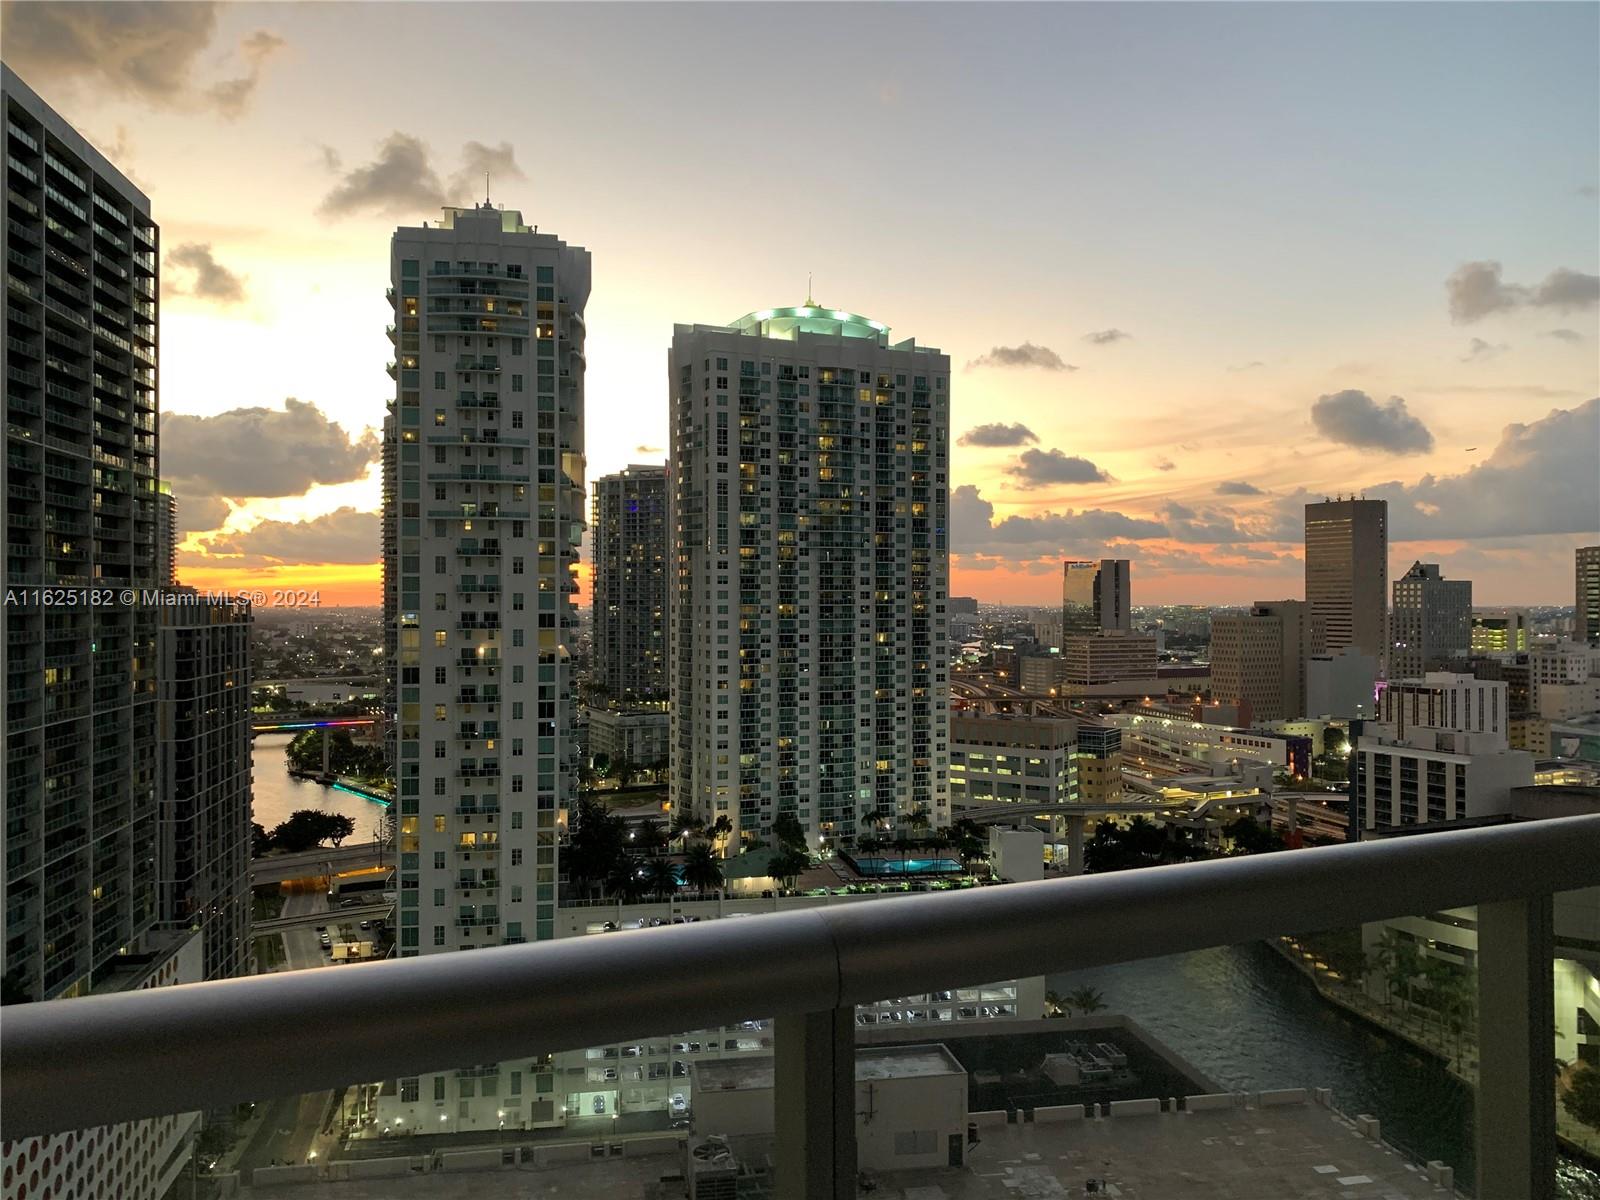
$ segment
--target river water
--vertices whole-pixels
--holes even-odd
[[[1378,1116],[1384,1137],[1422,1162],[1438,1159],[1455,1167],[1457,1180],[1471,1183],[1474,1167],[1471,1090],[1446,1071],[1441,1063],[1351,1017],[1322,999],[1304,976],[1264,945],[1253,943],[1049,976],[1046,985],[1061,994],[1087,984],[1103,991],[1109,1011],[1126,1013],[1225,1090],[1255,1090],[1286,1087],[1331,1087],[1335,1106],[1346,1113]],[[1564,1168],[1562,1195],[1573,1198],[1600,1197],[1600,1177],[1568,1167]]]
[[[373,839],[384,810],[380,804],[315,782],[291,777],[287,770],[285,751],[294,734],[258,734],[254,740],[252,755],[253,779],[253,820],[269,830],[286,820],[292,812],[301,809],[317,809],[351,817],[356,827],[353,842]]]

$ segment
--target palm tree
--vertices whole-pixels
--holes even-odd
[[[677,867],[674,863],[664,857],[654,857],[645,862],[643,879],[652,894],[664,898],[674,893],[678,886]]]
[[[614,859],[606,877],[606,889],[623,902],[632,903],[641,900],[650,891],[644,875],[645,864],[643,860],[633,854],[623,853]]]
[[[652,857],[660,853],[666,843],[666,836],[659,821],[648,819],[639,823],[634,829],[632,840],[635,848],[641,853]]]
[[[1061,996],[1053,990],[1047,990],[1044,997],[1046,1017],[1058,1017],[1064,1015],[1062,1007],[1063,1001]]]
[[[704,822],[685,809],[679,808],[673,812],[669,835],[669,840],[684,839],[703,830]]]
[[[731,833],[733,828],[730,819],[724,814],[719,814],[709,827],[708,831],[720,854],[725,852],[726,846],[726,840]]]
[[[808,869],[811,864],[810,854],[790,846],[784,846],[773,854],[769,862],[769,875],[779,881],[782,889],[793,890],[798,875]]]
[[[1066,997],[1066,1005],[1069,1009],[1085,1015],[1104,1010],[1107,1006],[1102,993],[1094,987],[1085,985],[1072,990]]]
[[[690,848],[684,856],[682,874],[685,885],[694,890],[704,892],[720,890],[725,880],[721,866],[710,846],[698,844]]]

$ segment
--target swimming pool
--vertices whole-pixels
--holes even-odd
[[[963,869],[959,861],[948,858],[925,858],[889,859],[874,857],[856,857],[851,860],[859,873],[865,876],[889,876],[958,873]]]

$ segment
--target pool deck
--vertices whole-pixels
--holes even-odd
[[[1363,1137],[1350,1122],[1314,1102],[1270,1107],[1115,1118],[1084,1122],[1006,1125],[983,1128],[965,1166],[875,1173],[871,1200],[1003,1200],[1094,1197],[1118,1200],[1441,1200],[1454,1195],[1386,1145]],[[681,1173],[681,1160],[674,1154],[654,1154],[543,1168],[522,1167],[477,1171],[439,1171],[393,1178],[242,1189],[240,1197],[293,1196],[311,1200],[526,1200],[536,1197],[576,1197],[580,1200],[670,1200],[684,1195],[681,1184],[663,1183],[662,1177]],[[1085,1191],[1089,1179],[1106,1181],[1095,1194]]]

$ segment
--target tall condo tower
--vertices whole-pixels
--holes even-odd
[[[669,542],[667,511],[667,473],[663,466],[633,466],[595,480],[591,524],[593,556],[593,679],[609,701],[653,701],[667,698],[666,621]]]
[[[569,665],[575,566],[583,519],[583,308],[590,290],[589,253],[525,225],[520,213],[485,206],[445,209],[440,222],[396,230],[391,248],[397,379],[385,492],[399,512],[384,546],[395,628],[390,643],[398,822],[399,954],[410,957],[552,936],[558,816],[574,794],[576,764],[570,750],[573,703]]]
[[[891,344],[885,324],[809,304],[750,313],[727,326],[677,325],[669,358],[674,585],[671,600],[671,797],[676,810],[709,821],[727,817],[734,846],[769,834],[779,814],[793,813],[814,843],[840,844],[887,828],[948,824],[947,665],[949,359],[911,339]]]
[[[524,224],[521,213],[484,206],[446,209],[436,223],[396,229],[391,245],[395,396],[385,428],[385,591],[392,754],[396,773],[399,955],[409,957],[553,938],[559,820],[576,793],[571,647],[577,622],[571,597],[584,517],[584,311],[591,280],[589,252]],[[527,1060],[389,1082],[378,1101],[386,1122],[414,1128],[448,1095],[454,1129],[518,1128],[552,1119],[554,1083]]]
[[[1063,562],[1063,637],[1075,634],[1095,634],[1103,630],[1131,631],[1131,597],[1130,560],[1108,560]]]
[[[18,78],[3,73],[7,209],[5,414],[8,450],[0,474],[5,500],[7,586],[13,588],[154,589],[165,581],[159,550],[164,501],[156,489],[158,234],[146,196]],[[86,993],[106,967],[157,920],[157,605],[119,604],[6,605],[6,690],[3,698],[7,837],[2,871],[8,920],[0,967],[18,995],[37,1000]]]
[[[1334,654],[1350,645],[1383,663],[1388,640],[1387,619],[1387,501],[1349,498],[1307,504],[1305,508],[1305,591],[1311,619],[1312,654]]]

